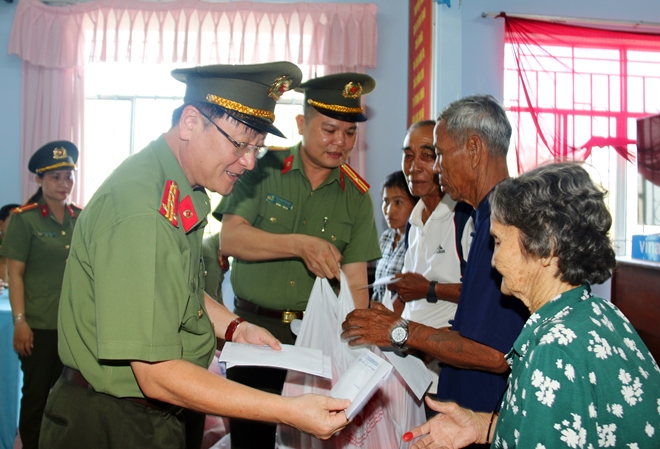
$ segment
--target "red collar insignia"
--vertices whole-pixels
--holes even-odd
[[[192,200],[190,196],[186,196],[180,203],[181,219],[185,232],[187,232],[192,228],[198,223],[198,217],[193,204]]]
[[[72,206],[71,205],[67,205],[66,207],[71,217],[75,218],[76,216],[76,214]]]
[[[339,179],[342,190],[343,191],[345,191],[345,185],[344,176],[344,172],[340,170],[340,174]]]
[[[48,216],[49,214],[49,209],[47,204],[43,204],[40,208],[42,218],[44,218]]]
[[[292,167],[293,160],[294,158],[293,154],[291,154],[284,160],[283,167],[281,171],[282,174],[286,174]]]

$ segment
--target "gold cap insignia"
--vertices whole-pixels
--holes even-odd
[[[268,90],[268,96],[277,102],[281,98],[282,94],[289,90],[293,80],[284,75],[277,78],[271,85]]]
[[[275,119],[275,115],[272,111],[258,109],[246,106],[240,103],[211,94],[207,94],[206,99],[207,101],[227,109],[235,111],[243,114],[270,120],[272,123]]]
[[[53,158],[56,159],[64,159],[68,157],[67,150],[63,147],[56,147],[53,151]]]
[[[360,83],[348,82],[344,87],[342,94],[344,98],[356,99],[360,97],[362,93],[362,86]]]

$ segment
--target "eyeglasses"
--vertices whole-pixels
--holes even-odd
[[[256,159],[261,159],[269,150],[269,148],[265,146],[258,146],[250,144],[243,142],[238,142],[234,139],[214,122],[211,118],[201,111],[199,111],[201,115],[205,117],[208,121],[214,125],[220,133],[226,137],[235,148],[235,153],[239,158],[251,152],[253,153]]]

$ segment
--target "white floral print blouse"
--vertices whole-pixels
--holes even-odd
[[[629,449],[660,448],[660,368],[626,317],[611,303],[592,294],[588,285],[583,285],[558,296],[531,315],[507,356],[507,360],[512,369],[492,444],[493,448],[522,448],[539,449],[562,448],[624,448]]]

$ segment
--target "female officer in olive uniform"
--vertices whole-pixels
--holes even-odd
[[[63,276],[73,230],[80,209],[66,201],[73,187],[78,150],[73,143],[66,141],[55,141],[42,146],[30,159],[28,169],[36,175],[36,180],[40,187],[25,205],[14,210],[6,234],[0,254],[8,259],[9,275],[9,292],[14,324],[14,348],[19,355],[24,376],[19,424],[19,431],[24,449],[38,448],[41,421],[49,390],[61,374],[63,367],[58,355],[57,338],[57,315]]]

